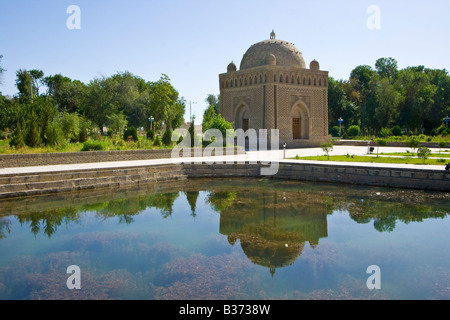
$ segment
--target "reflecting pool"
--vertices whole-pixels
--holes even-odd
[[[449,231],[450,195],[446,193],[266,179],[197,179],[131,188],[88,191],[0,201],[0,299],[220,299],[450,299],[450,274]],[[79,267],[81,289],[69,290],[67,268],[74,265]],[[379,272],[367,271],[370,266],[379,266]]]

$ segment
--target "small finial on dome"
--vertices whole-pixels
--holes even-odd
[[[270,35],[270,39],[275,39],[276,35],[273,29]]]

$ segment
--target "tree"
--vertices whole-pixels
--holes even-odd
[[[74,113],[69,113],[65,111],[60,113],[60,119],[59,119],[64,136],[65,139],[71,141],[71,142],[75,142],[79,140],[80,126],[80,120],[78,114]]]
[[[42,70],[34,69],[32,70],[30,70],[29,73],[31,76],[34,82],[34,88],[33,88],[36,92],[36,96],[39,96],[39,90],[41,81],[44,76],[44,72]]]
[[[375,65],[378,75],[382,78],[387,78],[390,83],[392,83],[396,78],[398,74],[398,64],[397,62],[394,58],[391,57],[387,58],[381,58],[376,61]]]
[[[107,88],[106,79],[105,78],[101,79],[95,79],[91,81],[88,85],[86,89],[86,95],[82,102],[81,113],[98,126],[103,134],[103,127],[108,121],[108,115],[112,115],[118,112],[116,106],[111,101],[111,95]]]
[[[220,112],[219,107],[220,109],[220,95],[217,95],[209,94],[205,100],[207,102],[208,106],[213,106],[216,113],[217,114],[221,113]]]
[[[28,129],[25,137],[25,141],[26,145],[32,148],[37,147],[41,144],[40,136],[39,132],[38,123],[38,119],[35,113],[33,111],[28,121],[28,126],[27,124]]]
[[[108,116],[107,117],[108,121],[107,122],[108,128],[114,133],[116,133],[122,136],[128,124],[128,122],[124,114],[122,113],[115,113]]]
[[[416,136],[410,136],[406,141],[406,146],[412,149],[413,152],[419,147],[420,141]]]
[[[31,75],[28,71],[20,69],[16,73],[16,86],[19,92],[19,98],[23,101],[31,101],[33,97],[35,91],[33,87],[34,85],[34,81]]]
[[[14,148],[19,149],[25,146],[25,143],[21,126],[20,122],[17,126],[11,139],[8,144],[12,147],[16,147]]]
[[[209,106],[205,111],[203,115],[202,130],[204,132],[210,128],[212,127],[212,122],[217,115],[214,105],[209,105]]]
[[[150,92],[150,114],[154,117],[155,121],[155,126],[160,128],[162,132],[162,123],[164,122],[167,124],[172,121],[173,111],[172,109],[178,99],[178,93],[173,87],[170,83],[170,78],[163,73],[159,81],[151,83]]]
[[[322,150],[324,151],[326,155],[328,160],[329,160],[329,154],[333,149],[333,145],[330,141],[329,143],[325,143],[321,145]]]
[[[431,154],[431,150],[426,147],[419,147],[418,150],[417,154],[419,158],[420,158],[424,161],[422,162],[425,163],[425,161],[429,156]]]
[[[342,117],[346,121],[344,122],[351,125],[359,123],[359,112],[355,103],[349,99],[347,92],[349,88],[349,84],[341,80],[338,81],[330,77],[328,83],[328,94],[329,114],[328,118],[329,124],[330,129],[337,124],[338,119]]]
[[[398,79],[396,83],[401,96],[398,107],[399,118],[398,123],[413,132],[424,130],[425,121],[429,116],[434,101],[434,97],[437,91],[437,87],[429,82],[430,80],[423,66],[417,67],[409,67],[400,71],[398,75]]]
[[[361,130],[364,135],[367,123],[371,123],[369,120],[373,114],[374,106],[374,80],[376,80],[376,73],[370,66],[366,65],[361,65],[354,68],[351,72],[350,77],[351,83],[354,88],[355,92],[356,101],[360,107],[361,119]]]
[[[166,129],[162,138],[162,142],[165,146],[169,146],[172,145],[173,141],[172,140],[172,130],[169,123],[168,125],[167,123]]]
[[[400,101],[400,95],[393,84],[390,83],[388,79],[380,79],[377,84],[375,91],[376,105],[373,120],[373,125],[376,131],[380,130],[384,127],[391,127],[395,122],[398,116],[397,114],[398,110],[398,105]]]

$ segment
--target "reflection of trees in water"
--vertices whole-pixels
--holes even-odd
[[[1,219],[0,217],[0,239],[6,238],[8,236],[5,234],[9,234],[11,231],[11,221],[10,219],[6,217],[2,217]]]
[[[191,216],[196,217],[196,208],[197,200],[199,195],[199,191],[186,191],[185,194],[187,200],[189,204],[191,211]]]
[[[31,232],[36,236],[41,230],[50,238],[58,229],[62,224],[78,223],[82,214],[74,207],[66,207],[68,208],[63,208],[51,210],[35,212],[25,215],[18,215],[17,219],[21,225],[28,224],[30,225]]]
[[[21,224],[29,223],[31,232],[36,235],[41,231],[50,236],[55,233],[61,225],[80,221],[82,213],[95,212],[97,216],[107,219],[118,218],[120,223],[133,223],[133,217],[150,208],[156,208],[165,219],[172,215],[174,202],[178,199],[180,192],[184,192],[192,216],[196,217],[197,203],[200,190],[207,190],[205,202],[215,211],[221,214],[221,220],[230,219],[237,222],[243,217],[249,218],[262,213],[266,216],[258,218],[269,222],[269,216],[278,218],[276,228],[280,228],[282,221],[289,221],[288,224],[295,225],[292,221],[300,221],[307,216],[306,212],[311,211],[311,216],[315,216],[314,210],[320,210],[320,214],[332,214],[335,210],[347,211],[352,219],[359,223],[367,223],[373,221],[375,229],[381,231],[393,231],[398,220],[405,223],[422,221],[427,218],[443,218],[448,214],[449,201],[450,197],[448,193],[431,193],[398,189],[360,188],[340,185],[307,183],[303,182],[265,179],[246,179],[244,184],[242,179],[216,179],[212,185],[210,179],[197,179],[177,183],[168,182],[142,187],[102,190],[1,201],[0,216],[16,216]],[[6,237],[10,231],[11,219],[0,219],[0,239]],[[243,230],[227,232],[231,239],[237,239],[237,233],[244,239]],[[320,237],[310,237],[307,241],[314,246]],[[225,222],[221,221],[221,229],[224,229]],[[295,219],[287,219],[291,214]]]
[[[120,222],[130,223],[134,221],[132,217],[139,214],[148,208],[154,208],[159,209],[163,217],[166,218],[170,216],[173,212],[172,208],[175,201],[178,197],[180,193],[176,192],[177,193],[150,194],[145,196],[128,198],[107,202],[105,207],[98,211],[97,210],[97,215],[106,218],[119,217]]]
[[[405,202],[401,203],[397,202],[378,200],[369,200],[363,201],[356,201],[348,202],[346,206],[350,216],[353,220],[359,223],[368,223],[372,221],[375,229],[381,232],[390,232],[394,231],[397,221],[400,221],[406,224],[413,222],[421,222],[425,219],[434,218],[445,218],[449,213],[448,208],[438,206],[418,204]]]

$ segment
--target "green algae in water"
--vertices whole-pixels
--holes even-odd
[[[262,179],[198,179],[187,181],[120,189],[70,193],[0,201],[0,299],[283,299],[450,299],[449,219],[450,195],[446,193]],[[69,265],[78,265],[81,271],[81,290],[68,290],[66,283],[69,276],[66,271]],[[369,290],[366,284],[368,277],[367,266],[378,265],[381,271],[381,290]]]

